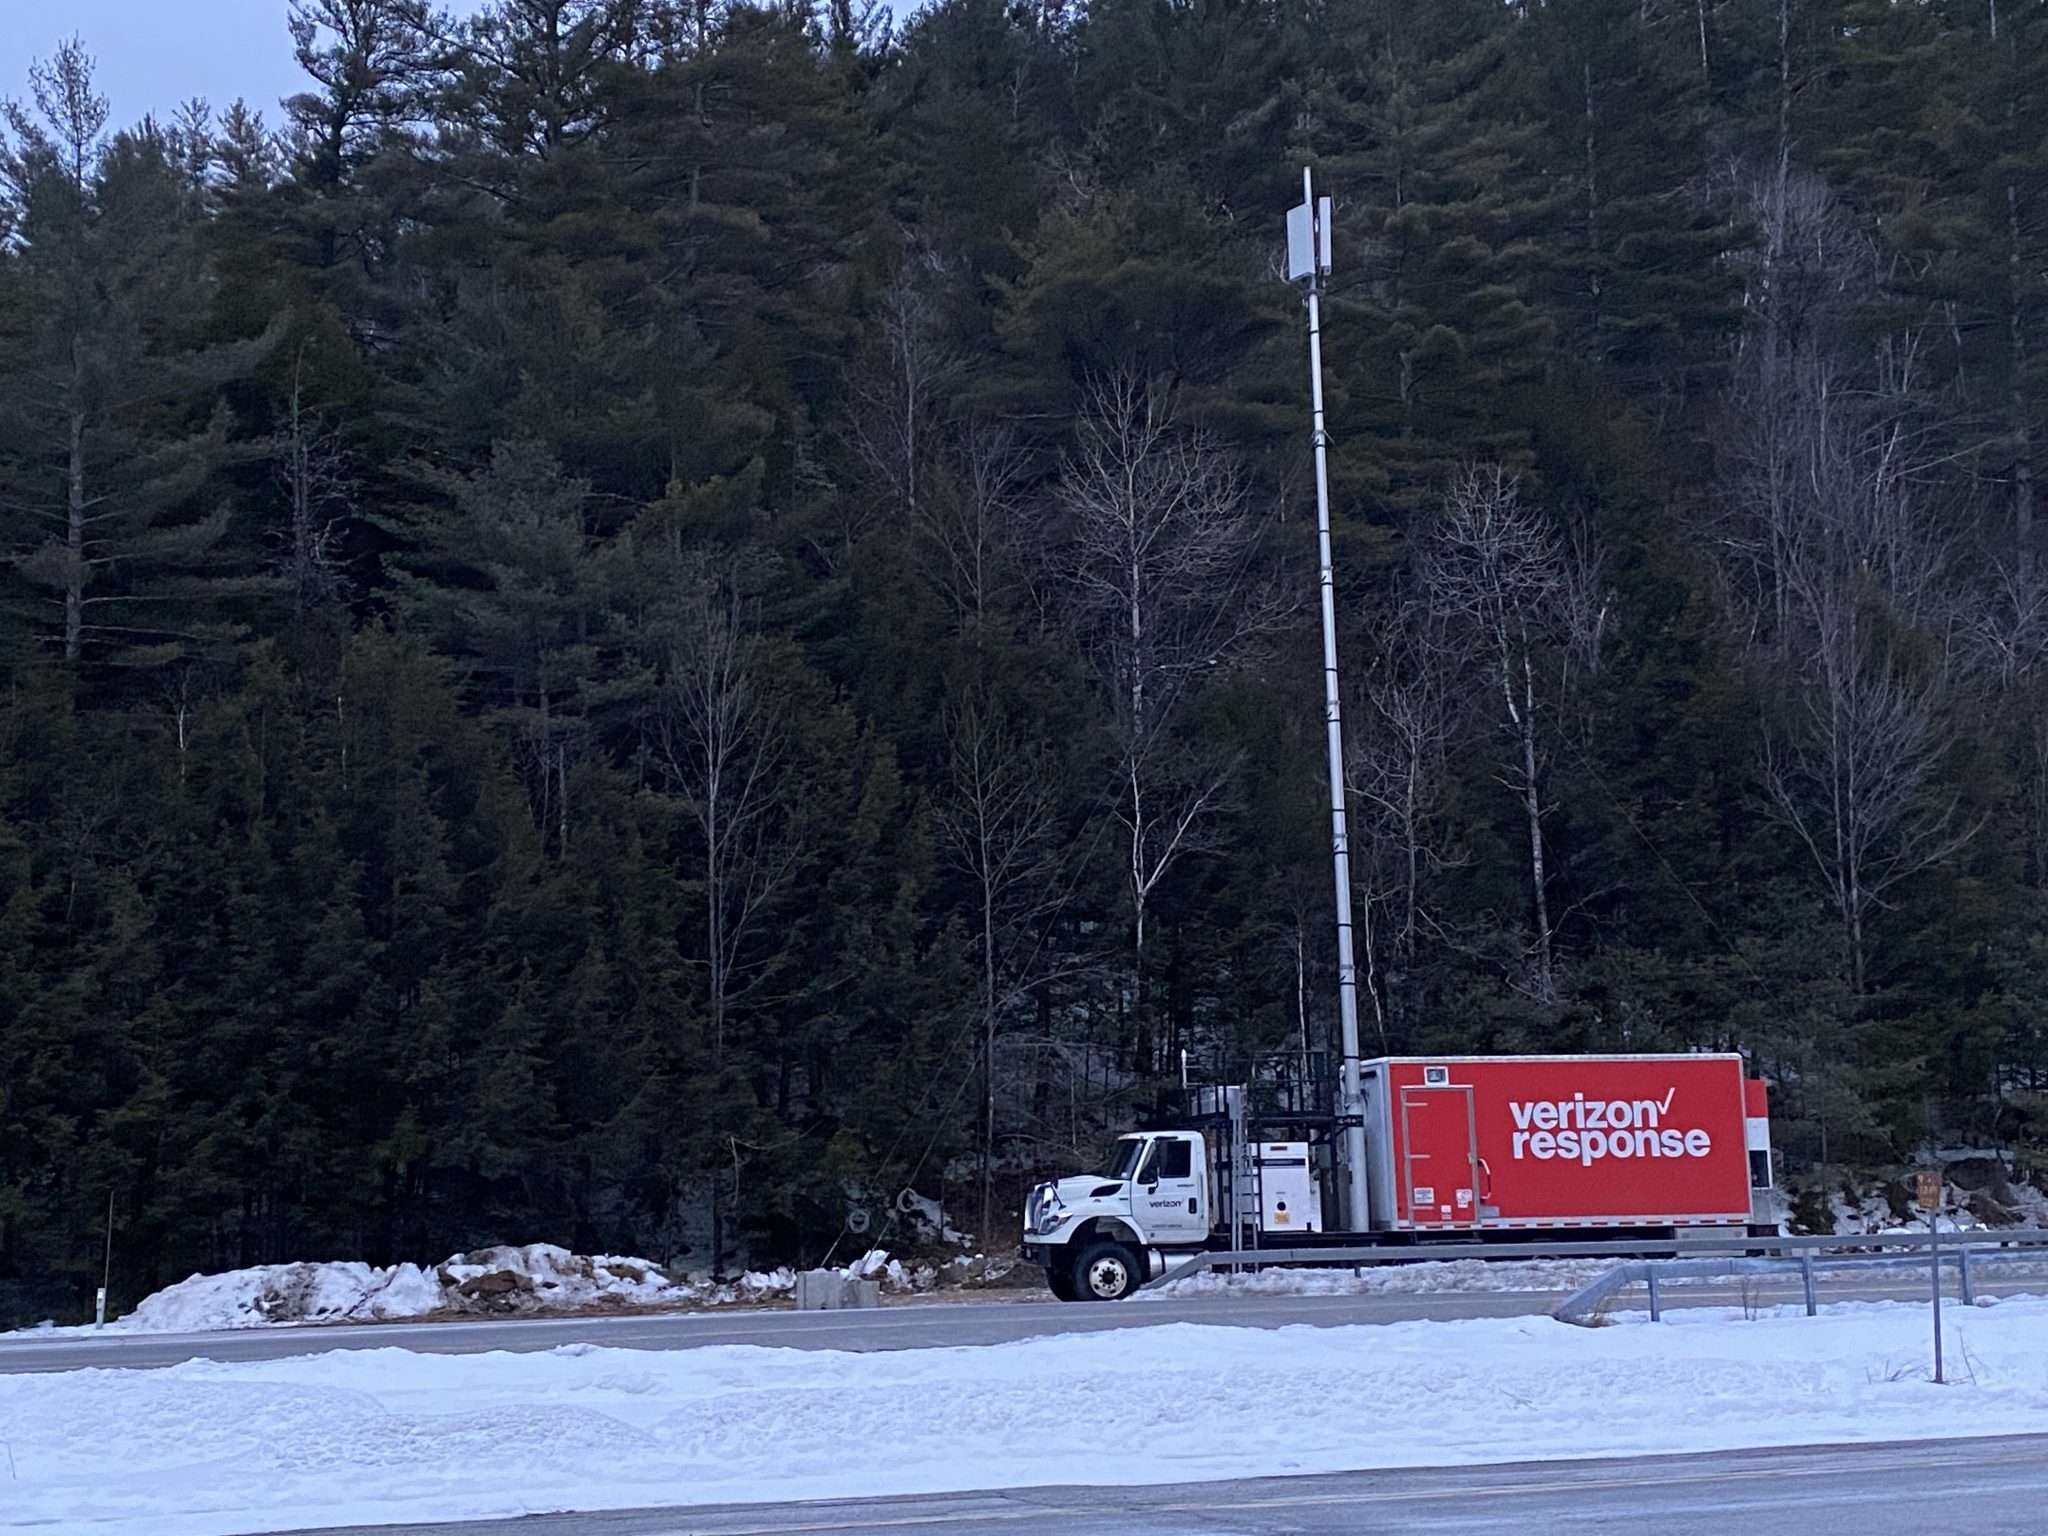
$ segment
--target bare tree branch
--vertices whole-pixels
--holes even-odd
[[[1444,632],[1446,618],[1420,597],[1402,603],[1378,629],[1382,645],[1365,672],[1362,729],[1350,734],[1346,775],[1356,808],[1352,825],[1353,869],[1364,887],[1359,904],[1371,938],[1365,974],[1376,1009],[1400,1011],[1402,987],[1428,923],[1425,887],[1428,877],[1452,862],[1437,822],[1447,786],[1447,751],[1468,713],[1453,650]],[[1380,907],[1390,911],[1388,942],[1382,947],[1373,917]]]
[[[942,316],[928,289],[933,262],[911,254],[881,293],[876,326],[848,374],[847,386],[852,401],[843,436],[870,472],[880,496],[856,508],[842,535],[850,548],[884,505],[918,526],[926,522],[935,458],[942,441],[945,384],[963,371],[967,358],[945,341]]]
[[[1022,953],[1033,929],[1064,903],[1056,842],[1060,803],[1057,783],[1042,756],[1011,731],[995,709],[979,702],[951,715],[947,723],[949,783],[936,811],[941,845],[949,863],[969,882],[975,898],[976,943],[981,974],[982,1052],[981,1231],[993,1231],[993,1171],[996,1128],[998,1033],[1005,1008],[1034,982],[1040,948]]]
[[[1050,552],[1074,618],[1109,687],[1122,793],[1115,814],[1125,836],[1128,889],[1133,903],[1134,955],[1141,987],[1149,902],[1162,881],[1183,859],[1210,846],[1216,809],[1233,766],[1174,737],[1174,729],[1189,698],[1277,623],[1287,606],[1254,582],[1253,569],[1260,529],[1249,508],[1250,489],[1241,465],[1204,433],[1181,424],[1172,391],[1126,367],[1096,381],[1089,391],[1056,497],[1066,517],[1065,545]]]
[[[706,579],[685,608],[668,661],[666,685],[657,724],[658,764],[686,802],[702,841],[705,860],[704,929],[713,1048],[722,1055],[731,1009],[760,979],[760,965],[749,960],[749,942],[767,908],[794,873],[800,849],[786,827],[785,783],[786,728],[766,685],[761,644],[720,584]]]
[[[1588,671],[1596,667],[1608,606],[1598,582],[1599,563],[1589,539],[1573,552],[1543,518],[1522,504],[1514,477],[1499,464],[1469,467],[1454,478],[1439,516],[1420,544],[1418,566],[1424,588],[1449,642],[1482,661],[1499,695],[1502,719],[1515,748],[1501,778],[1521,804],[1527,831],[1532,902],[1531,991],[1544,1004],[1556,1000],[1555,941],[1548,891],[1550,872],[1543,826],[1540,716],[1549,684],[1538,681],[1553,652],[1576,658]]]

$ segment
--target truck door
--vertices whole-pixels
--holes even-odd
[[[1210,1228],[1205,1169],[1200,1136],[1182,1133],[1156,1136],[1141,1166],[1133,1197],[1133,1208],[1151,1242],[1165,1245],[1200,1243],[1208,1237]]]
[[[1472,1088],[1459,1086],[1433,1087],[1407,1086],[1401,1092],[1403,1182],[1401,1192],[1410,1222],[1421,1228],[1473,1227],[1478,1217],[1478,1161]]]

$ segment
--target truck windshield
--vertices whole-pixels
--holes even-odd
[[[1121,1181],[1132,1178],[1146,1143],[1143,1138],[1125,1137],[1116,1143],[1107,1167],[1102,1175],[1104,1179]]]

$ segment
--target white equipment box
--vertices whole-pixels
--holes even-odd
[[[1323,1230],[1320,1188],[1314,1176],[1308,1142],[1264,1142],[1256,1144],[1261,1198],[1261,1231],[1266,1233],[1319,1232]]]

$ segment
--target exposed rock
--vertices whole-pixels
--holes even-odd
[[[2009,1198],[2006,1171],[2003,1162],[1993,1156],[1949,1161],[1944,1170],[1946,1179],[1960,1190],[1973,1194],[1982,1192],[2001,1203]]]
[[[2021,1219],[2019,1214],[1993,1197],[1989,1192],[1979,1191],[1970,1195],[1967,1204],[1970,1214],[1986,1226],[1998,1227],[2019,1225]]]
[[[456,1287],[458,1294],[474,1298],[506,1296],[525,1287],[528,1278],[508,1270],[498,1270],[468,1278]]]

